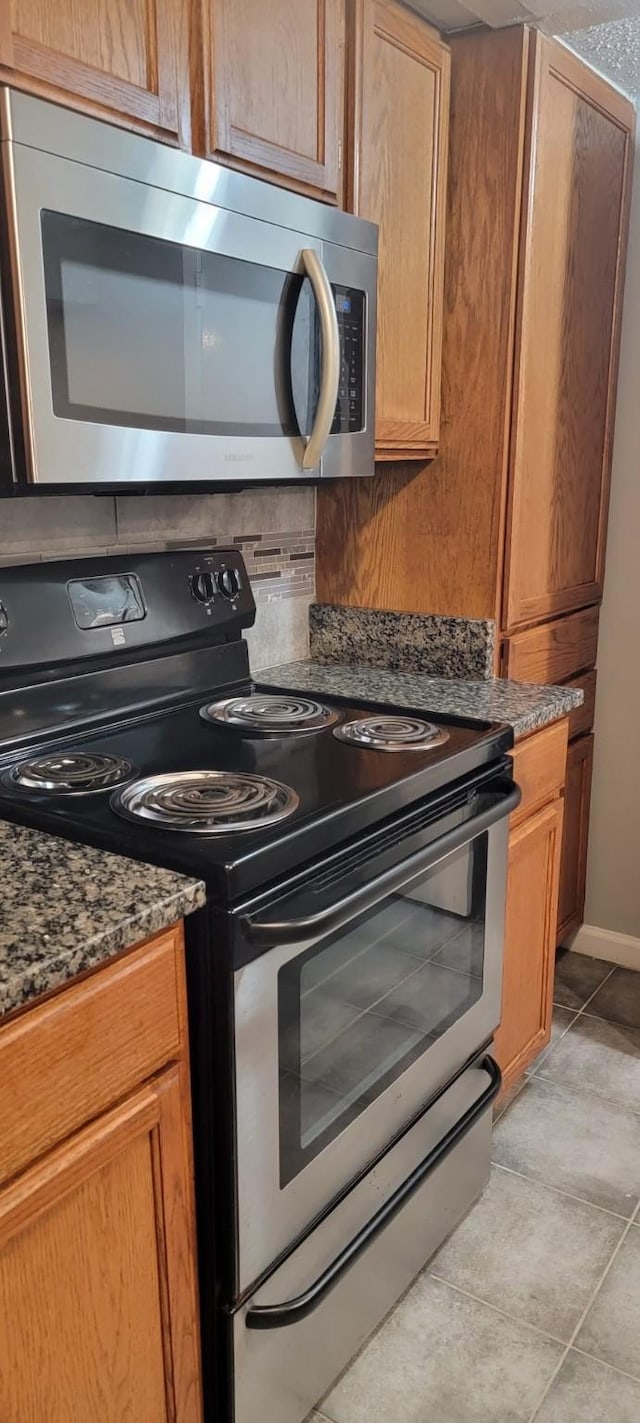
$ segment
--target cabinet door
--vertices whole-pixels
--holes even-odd
[[[565,823],[561,867],[558,939],[559,943],[583,923],[585,895],[589,821],[594,745],[594,735],[587,735],[570,743],[568,752],[565,797]]]
[[[201,1423],[197,1305],[193,1260],[195,1255],[186,1092],[178,1067],[168,1071],[31,1168],[0,1193],[0,1416],[5,1423],[47,1419],[47,1423],[164,1423]]]
[[[348,205],[356,213],[379,224],[378,326],[376,408],[376,453],[378,458],[421,457],[436,449],[439,433],[444,276],[444,245],[449,104],[450,52],[426,22],[394,0],[354,0],[349,10]]]
[[[510,835],[501,1023],[495,1037],[495,1054],[503,1072],[505,1088],[522,1073],[550,1038],[563,810],[563,802],[559,798],[520,824]]]
[[[336,201],[340,193],[343,113],[344,0],[203,0],[206,113],[195,118],[198,147],[206,154],[327,200]],[[201,87],[196,76],[193,89]]]
[[[188,146],[190,138],[188,56],[188,16],[186,0],[0,0],[0,74],[4,66],[9,82],[110,120],[157,131],[158,137]]]
[[[596,602],[602,590],[624,262],[626,247],[634,112],[630,103],[561,46],[537,34],[529,98],[529,181],[521,257],[519,325],[516,347],[516,374],[504,626],[511,628]]]

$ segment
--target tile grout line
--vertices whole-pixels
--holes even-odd
[[[573,1352],[580,1355],[580,1356],[598,1364],[616,1374],[620,1374],[637,1384],[640,1383],[640,1375],[634,1375],[623,1369],[604,1360],[582,1348],[581,1349],[575,1344],[571,1346]],[[332,1423],[331,1419],[328,1423]]]
[[[579,1204],[588,1206],[597,1211],[620,1221],[626,1225],[635,1223],[635,1217],[638,1210],[637,1205],[630,1217],[622,1215],[585,1198],[564,1190],[537,1177],[531,1177],[512,1168],[495,1161],[491,1161],[492,1167],[513,1175],[531,1185],[540,1187],[544,1190],[554,1193]]]
[[[639,1200],[601,1276],[588,1301],[558,1364],[547,1384],[543,1393],[528,1419],[528,1423],[534,1423],[575,1342],[590,1310],[620,1251],[637,1217],[640,1204]],[[595,1361],[605,1365],[605,1361],[596,1359]]]
[[[543,1065],[551,1056],[558,1044],[562,1040],[575,1024],[579,1015],[582,1010],[576,1010],[569,1022],[563,1030],[557,1037],[554,1042],[550,1041],[537,1060],[537,1065],[535,1065],[525,1073],[525,1081],[537,1075]],[[562,1005],[554,1004],[555,1009]],[[572,1012],[570,1008],[563,1011]]]
[[[590,1100],[606,1101],[610,1105],[615,1106],[618,1111],[622,1111],[632,1117],[637,1117],[640,1113],[632,1108],[607,1098],[602,1097],[583,1088],[554,1079],[544,1078],[541,1072],[530,1075],[524,1079],[523,1086],[534,1082],[542,1082],[547,1088],[552,1088],[561,1093],[582,1098],[586,1096]],[[517,1101],[517,1097],[512,1100]]]
[[[455,1284],[431,1270],[428,1263],[424,1270],[431,1278],[443,1284],[447,1289],[451,1290],[496,1313],[509,1322],[526,1331],[528,1330],[558,1345],[564,1350],[566,1346],[566,1341],[544,1330],[528,1321],[515,1316],[502,1309],[492,1302],[482,1298],[459,1285]]]
[[[567,1011],[573,1011],[576,1015],[584,1011],[588,1005],[620,965],[612,964],[610,969],[602,980],[578,1008],[572,1008],[572,1006],[558,1002],[554,999],[553,1004],[554,1007],[561,1008]]]
[[[562,1090],[569,1091],[581,1097],[586,1097],[591,1100],[608,1103],[617,1109],[627,1112],[632,1116],[640,1116],[640,1104],[635,1109],[627,1103],[615,1098],[581,1087],[569,1084],[556,1077],[545,1074],[543,1064],[538,1072],[532,1075],[536,1080],[546,1082]]]

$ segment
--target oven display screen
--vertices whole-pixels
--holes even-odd
[[[76,580],[68,583],[67,588],[76,625],[81,630],[110,627],[127,622],[142,620],[145,616],[145,606],[139,581],[135,575],[127,574]]]

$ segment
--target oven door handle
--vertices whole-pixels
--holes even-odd
[[[507,790],[500,786],[501,794],[499,801],[463,825],[448,832],[426,847],[377,877],[372,884],[363,886],[329,908],[309,917],[286,921],[264,921],[247,916],[241,917],[241,926],[250,944],[263,950],[273,947],[289,945],[326,934],[338,929],[351,918],[371,907],[383,897],[408,884],[421,873],[479,835],[497,821],[509,815],[519,804],[521,797],[520,787],[509,781]]]
[[[361,1255],[409,1200],[429,1175],[460,1142],[498,1094],[502,1080],[500,1068],[492,1057],[486,1056],[480,1065],[490,1078],[489,1084],[477,1100],[413,1171],[393,1195],[373,1216],[314,1282],[301,1294],[280,1304],[250,1306],[245,1319],[246,1327],[250,1329],[276,1329],[297,1323],[309,1315],[323,1302]]]
[[[301,254],[302,267],[312,286],[320,320],[321,342],[321,377],[319,398],[314,424],[303,453],[302,469],[312,469],[319,463],[332,428],[338,396],[341,362],[339,329],[332,289],[322,261],[314,249],[302,249]]]

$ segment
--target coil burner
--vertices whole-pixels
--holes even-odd
[[[200,715],[205,721],[256,734],[280,736],[322,730],[335,724],[339,719],[338,713],[314,700],[289,694],[257,694],[228,699],[206,705],[200,709]]]
[[[5,784],[25,790],[42,794],[77,795],[92,793],[108,790],[130,779],[137,774],[136,768],[127,760],[115,756],[71,751],[47,755],[18,763],[3,778]]]
[[[204,770],[152,775],[137,781],[112,797],[111,805],[116,812],[131,820],[144,820],[160,828],[206,835],[225,834],[266,828],[290,816],[299,805],[299,797],[289,787],[268,778],[253,774]]]
[[[416,717],[399,714],[390,714],[365,717],[344,723],[334,729],[334,735],[339,739],[353,746],[387,752],[408,751],[429,751],[447,742],[450,734],[441,727]]]

